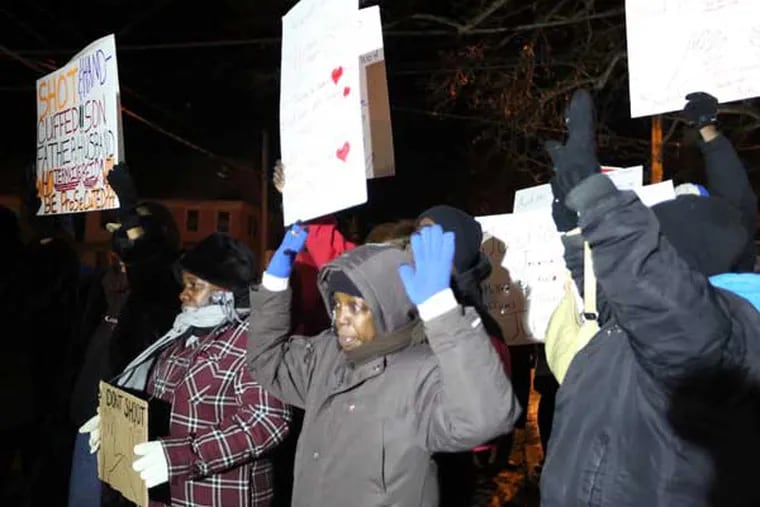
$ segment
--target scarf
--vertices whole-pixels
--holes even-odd
[[[232,292],[223,292],[219,299],[212,304],[198,308],[186,307],[176,317],[171,329],[162,337],[136,357],[114,380],[118,386],[144,391],[147,386],[148,377],[155,361],[159,354],[177,339],[187,334],[194,329],[210,329],[217,328],[226,323],[240,321],[240,315],[246,314],[248,310],[234,309],[234,298]],[[192,336],[185,345],[191,345]]]
[[[396,330],[376,339],[368,343],[363,344],[355,349],[343,352],[354,366],[358,366],[376,358],[387,355],[412,345],[424,343],[426,339],[421,321],[415,320]]]

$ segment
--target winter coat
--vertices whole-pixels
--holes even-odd
[[[658,218],[631,192],[619,192],[605,176],[592,176],[571,192],[568,200],[579,213],[583,238],[591,244],[595,272],[609,315],[598,334],[573,359],[557,395],[552,435],[541,479],[542,505],[547,507],[576,505],[621,507],[632,506],[673,507],[706,505],[715,476],[719,473],[707,449],[683,437],[668,419],[675,394],[695,375],[708,375],[721,368],[736,372],[749,381],[760,380],[759,342],[760,315],[747,300],[712,286],[707,277],[690,269],[660,232]]]
[[[285,402],[305,409],[305,417],[296,455],[293,506],[369,507],[376,506],[438,506],[438,486],[432,452],[462,452],[498,435],[508,433],[520,411],[502,365],[475,311],[458,307],[424,323],[424,330],[430,344],[415,345],[354,365],[340,349],[332,328],[313,338],[289,337],[291,290],[270,291],[264,286],[252,292],[252,316],[247,357],[253,375],[264,387]],[[402,261],[410,262],[409,254],[390,246],[370,245],[343,255],[325,268],[320,275],[320,288],[326,303],[329,299],[326,279],[328,271],[343,271],[360,291],[373,313],[379,337],[396,330],[408,320],[413,308],[395,271]]]

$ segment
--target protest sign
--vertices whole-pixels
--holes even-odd
[[[37,153],[36,164],[37,186],[42,205],[36,214],[51,215],[114,209],[119,207],[118,198],[108,184],[106,178],[113,165],[123,159],[123,148],[118,74],[114,36],[110,35],[94,42],[72,59],[68,64],[37,81]]]
[[[284,224],[317,217],[366,202],[366,162],[362,118],[360,66],[357,44],[360,39],[357,4],[354,0],[301,0],[283,18],[280,113],[281,155],[285,170],[286,184],[283,193]]]
[[[143,507],[147,507],[149,495],[144,482],[132,467],[135,458],[134,445],[148,441],[149,424],[148,419],[148,402],[140,399],[116,387],[100,381],[100,402],[99,407],[101,442],[98,454],[98,477],[123,495],[127,499]]]
[[[508,344],[515,345],[542,342],[551,316],[563,295],[566,270],[563,254],[564,248],[551,215],[551,200],[546,207],[537,207],[530,211],[511,214],[496,215],[477,218],[484,230],[484,239],[481,249],[488,256],[492,266],[492,272],[484,286],[489,311],[500,326]],[[644,205],[650,206],[676,198],[672,181],[633,188]],[[629,174],[619,182],[623,186],[633,181]]]
[[[540,209],[551,210],[553,195],[551,188],[549,184],[545,184],[518,190],[515,194],[513,209],[514,213],[519,213],[538,210]],[[608,176],[620,190],[633,190],[643,185],[643,166],[635,166],[626,168],[622,168],[609,166],[601,166],[602,172]]]
[[[564,249],[550,213],[540,210],[522,213],[486,216],[477,218],[484,232],[483,252],[491,259],[492,273],[484,285],[487,304],[490,313],[501,327],[507,345],[520,345],[543,341],[549,319],[562,297],[566,270],[563,257]]]
[[[685,106],[685,94],[698,91],[708,92],[724,102],[760,96],[760,2],[752,0],[626,0],[627,49],[631,111],[632,118],[680,110]]]
[[[362,115],[364,134],[366,165],[366,175],[367,179],[393,176],[395,172],[395,163],[386,67],[384,57],[381,16],[378,5],[359,10],[359,48]]]

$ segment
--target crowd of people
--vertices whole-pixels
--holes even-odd
[[[363,242],[350,241],[331,216],[289,226],[262,274],[248,245],[218,232],[184,252],[171,213],[158,203],[141,201],[126,164],[115,165],[108,178],[122,205],[110,224],[112,265],[100,271],[82,265],[59,217],[34,218],[36,237],[23,244],[16,215],[0,208],[0,223],[6,239],[1,249],[0,308],[8,333],[0,394],[3,398],[0,476],[4,505],[90,507],[134,505],[98,477],[101,424],[98,395],[101,380],[150,400],[152,412],[165,415],[166,426],[135,447],[128,463],[150,490],[150,506],[223,507],[284,506],[471,506],[476,476],[506,467],[515,429],[523,427],[531,383],[541,395],[538,420],[546,460],[539,474],[542,506],[760,506],[760,494],[752,487],[753,459],[760,442],[760,275],[754,274],[757,201],[745,169],[729,140],[717,129],[718,100],[704,93],[688,95],[684,117],[699,134],[706,167],[706,183],[683,182],[676,198],[647,209],[634,192],[618,190],[601,170],[596,151],[593,103],[589,92],[578,90],[566,109],[567,139],[545,145],[554,168],[552,216],[564,243],[566,266],[581,296],[593,297],[598,311],[581,316],[595,327],[587,336],[568,325],[546,346],[508,346],[496,321],[488,312],[482,285],[493,269],[480,247],[484,236],[478,221],[463,211],[444,204],[374,228]],[[277,163],[273,183],[280,192],[287,183],[287,167]],[[40,206],[32,190],[25,208],[35,210]]]

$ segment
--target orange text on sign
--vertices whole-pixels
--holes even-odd
[[[39,119],[42,120],[48,115],[77,105],[77,97],[76,76],[78,72],[78,68],[72,68],[66,72],[59,73],[42,79],[38,86],[38,102],[42,108]]]

